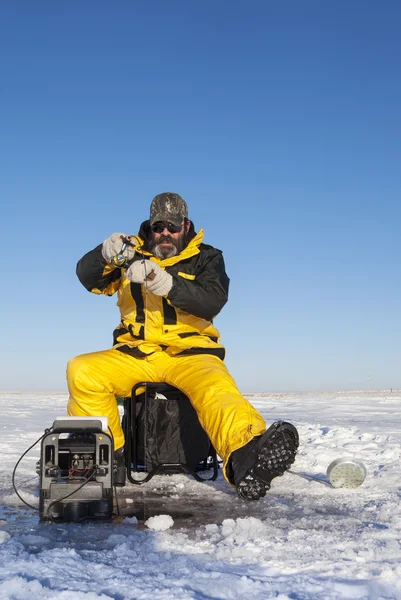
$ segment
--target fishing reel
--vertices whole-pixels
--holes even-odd
[[[124,267],[128,260],[128,259],[124,254],[124,252],[128,246],[135,248],[135,244],[131,243],[131,236],[121,236],[122,241],[123,243],[120,252],[116,255],[115,255],[110,258],[110,262],[116,267],[120,268]]]

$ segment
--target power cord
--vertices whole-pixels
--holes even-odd
[[[49,515],[49,511],[51,507],[58,503],[62,502],[66,499],[72,496],[90,482],[94,477],[96,475],[97,465],[95,465],[89,470],[93,470],[89,477],[86,478],[84,482],[70,493],[65,496],[52,501],[48,506],[46,512],[48,517],[52,517]]]
[[[39,507],[36,507],[24,500],[18,491],[15,482],[15,477],[16,471],[20,462],[32,448],[42,440],[46,435],[52,431],[52,429],[47,429],[20,457],[17,462],[13,470],[12,477],[12,485],[15,492],[18,497],[25,505],[34,510],[39,511]]]

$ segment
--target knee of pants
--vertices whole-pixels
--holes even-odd
[[[67,380],[72,383],[76,380],[79,373],[82,362],[79,356],[68,361],[67,366],[66,373],[67,371]]]
[[[90,366],[83,356],[77,356],[69,361],[67,364],[67,381],[70,393],[71,393],[75,390],[79,390],[84,391],[88,389],[88,384],[90,380],[93,385],[93,375],[91,372]]]

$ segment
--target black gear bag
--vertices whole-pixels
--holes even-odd
[[[187,472],[200,481],[217,479],[218,465],[216,453],[207,435],[200,424],[196,412],[188,398],[180,390],[167,384],[144,382],[134,386],[131,396],[124,399],[124,412],[122,423],[125,439],[125,458],[128,478],[131,483],[140,484],[147,482],[157,473],[166,472],[170,474],[180,472]],[[212,469],[212,475],[208,477],[201,477],[198,472]]]

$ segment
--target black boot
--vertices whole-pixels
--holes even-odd
[[[299,443],[299,437],[296,429],[292,424],[282,421],[272,424],[268,430],[261,436],[253,438],[248,444],[232,453],[229,464],[228,473],[230,480],[236,486],[238,495],[243,499],[250,500],[257,500],[264,496],[269,489],[272,479],[285,473],[290,467],[294,461]]]
[[[114,451],[113,477],[113,485],[119,487],[125,486],[126,480],[126,470],[124,452],[124,447]]]

